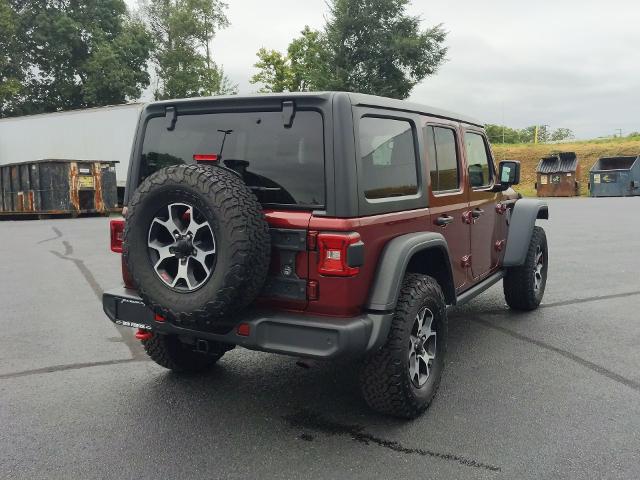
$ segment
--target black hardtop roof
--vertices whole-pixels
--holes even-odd
[[[336,95],[347,95],[354,106],[365,106],[417,113],[484,127],[483,123],[477,119],[438,108],[407,101],[372,95],[346,92],[283,92],[281,93],[251,94],[243,95],[231,95],[164,100],[149,103],[148,107],[163,105],[172,106],[179,104],[191,104],[221,102],[234,103],[240,103],[269,98],[284,101],[299,98],[313,98],[330,100]]]
[[[548,156],[541,159],[536,168],[536,172],[545,174],[552,173],[568,173],[575,172],[577,168],[578,162],[575,152],[557,152],[551,154]]]

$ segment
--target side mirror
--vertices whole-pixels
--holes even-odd
[[[516,185],[520,183],[520,168],[521,166],[519,161],[511,160],[506,160],[499,163],[499,182],[502,187],[506,189],[513,185]]]

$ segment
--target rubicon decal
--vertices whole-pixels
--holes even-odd
[[[119,325],[127,327],[138,328],[147,330],[151,330],[151,327],[147,325],[138,323],[121,320],[115,320],[115,323]]]

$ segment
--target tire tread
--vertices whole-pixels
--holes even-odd
[[[405,276],[398,300],[387,341],[383,347],[367,357],[360,378],[361,388],[364,398],[371,408],[381,413],[408,419],[417,417],[429,406],[439,387],[441,376],[438,376],[426,401],[419,400],[412,393],[413,386],[405,371],[405,346],[403,340],[413,325],[414,318],[409,313],[419,307],[426,297],[435,299],[441,310],[433,313],[442,317],[442,331],[439,337],[445,342],[442,351],[446,351],[447,324],[445,299],[441,287],[434,278],[422,274],[410,273]]]

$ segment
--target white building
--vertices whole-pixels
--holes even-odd
[[[64,159],[77,160],[118,161],[116,169],[118,186],[124,188],[132,145],[139,116],[144,105],[139,103],[104,107],[0,119],[0,165],[9,163],[26,162],[44,159]]]

